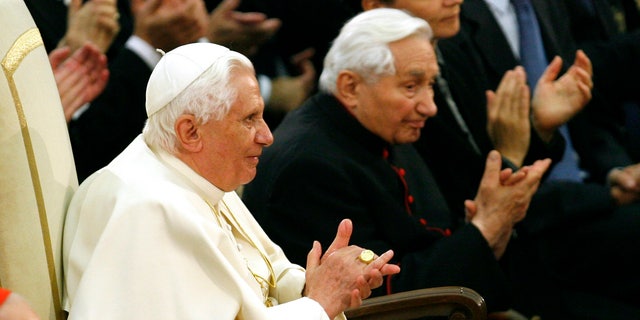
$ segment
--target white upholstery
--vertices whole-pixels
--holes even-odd
[[[0,58],[2,62],[2,74],[0,78],[0,285],[24,296],[42,319],[64,319],[64,314],[61,309],[61,240],[64,215],[69,201],[78,184],[66,125],[56,86],[46,52],[35,24],[22,0],[1,0],[0,5],[0,19],[2,27],[0,35]]]

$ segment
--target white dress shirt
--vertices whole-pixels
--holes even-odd
[[[490,10],[493,14],[496,20],[500,26],[516,58],[520,58],[519,29],[515,10],[509,0],[485,0]]]

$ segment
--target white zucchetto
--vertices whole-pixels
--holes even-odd
[[[231,50],[226,47],[211,43],[190,43],[176,48],[164,54],[152,72],[147,85],[146,96],[146,108],[147,116],[149,117],[164,107],[176,97],[217,60]]]

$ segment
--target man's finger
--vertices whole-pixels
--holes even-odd
[[[487,157],[485,168],[481,183],[482,184],[496,185],[500,183],[499,178],[499,173],[501,169],[501,159],[500,154],[497,150],[492,150]]]
[[[320,264],[320,258],[322,250],[321,247],[320,243],[318,241],[314,241],[311,249],[307,256],[306,270],[313,270],[319,266]]]
[[[68,11],[68,15],[71,16],[75,15],[75,13],[79,11],[82,6],[82,0],[71,0],[71,2],[69,4]]]
[[[554,81],[558,76],[561,70],[562,64],[562,60],[559,56],[555,56],[554,58],[544,71],[542,75],[541,76],[539,81]]]
[[[235,10],[240,4],[240,0],[224,0],[213,10],[214,12],[219,13],[226,14],[224,13],[229,12]]]
[[[400,267],[396,265],[392,264],[388,264],[392,258],[394,254],[393,250],[388,250],[373,261],[364,269],[367,274],[370,270],[375,269],[379,269],[382,274],[385,275],[395,274],[400,271]]]
[[[336,235],[336,236],[331,244],[327,249],[323,257],[327,257],[337,250],[349,246],[350,237],[352,233],[353,227],[351,220],[345,219],[340,222]]]
[[[71,52],[69,47],[60,47],[62,48],[53,49],[49,55],[49,60],[53,70],[54,70],[64,61],[70,56]]]
[[[593,75],[593,70],[591,61],[588,57],[582,49],[576,51],[576,57],[573,64],[587,71],[590,75]]]

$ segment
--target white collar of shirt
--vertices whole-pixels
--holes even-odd
[[[511,4],[509,0],[484,0],[501,28],[516,58],[519,58],[520,54],[519,43],[519,31],[516,14],[512,4]]]
[[[162,54],[158,52],[148,43],[137,36],[133,35],[128,38],[128,39],[125,45],[127,48],[137,54],[148,66],[152,71],[159,61],[162,56]]]
[[[186,178],[193,186],[196,192],[204,199],[210,202],[211,206],[217,204],[224,196],[225,192],[212,184],[200,175],[178,158],[162,149],[149,147],[157,156],[159,160],[169,167],[173,169]]]

